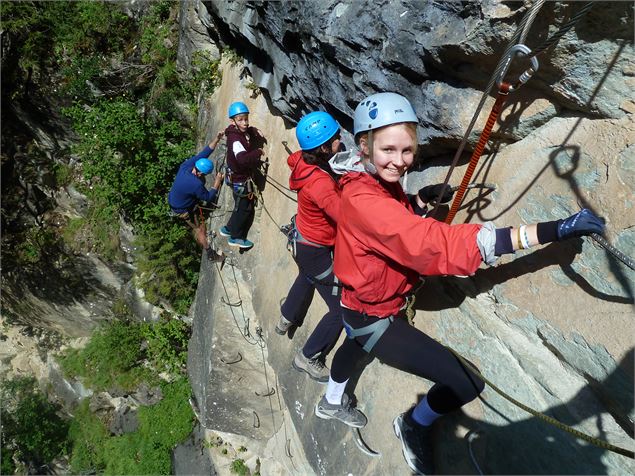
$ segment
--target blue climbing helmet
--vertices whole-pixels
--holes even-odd
[[[242,102],[234,102],[229,106],[228,111],[228,116],[230,119],[240,114],[248,114],[249,110],[247,106]]]
[[[416,114],[410,102],[403,96],[396,93],[386,92],[374,94],[362,100],[356,108],[354,114],[354,137],[359,133],[372,130],[389,125],[408,122],[417,123],[419,122]]]
[[[329,113],[321,111],[315,111],[304,116],[298,123],[296,129],[296,136],[301,149],[304,150],[312,150],[328,142],[340,129],[340,125]]]
[[[203,159],[199,159],[195,162],[195,166],[197,170],[201,173],[206,175],[212,172],[214,168],[214,166],[212,162],[208,159],[202,158]]]

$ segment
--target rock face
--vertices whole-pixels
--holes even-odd
[[[297,148],[292,127],[304,112],[318,108],[330,111],[350,133],[352,112],[358,100],[374,91],[393,90],[412,98],[419,116],[422,159],[407,181],[411,193],[424,184],[442,181],[490,76],[526,10],[520,2],[325,2],[197,2],[193,7],[212,42],[233,48],[244,57],[251,79],[241,76],[242,68],[225,65],[223,86],[201,108],[200,126],[207,138],[226,123],[226,107],[237,98],[247,102],[253,123],[268,137],[269,177],[284,185],[289,177],[285,156]],[[430,277],[417,297],[416,326],[475,363],[487,378],[518,400],[584,432],[633,450],[633,311],[635,274],[586,237],[516,254],[468,278]],[[245,314],[235,310],[239,325],[220,298],[233,278],[227,264],[222,276],[206,262],[202,264],[188,365],[201,420],[206,427],[269,440],[271,452],[292,473],[297,465],[319,474],[403,474],[407,469],[391,427],[392,419],[419,399],[430,383],[372,361],[352,387],[369,422],[362,436],[382,457],[371,458],[357,449],[354,433],[340,425],[317,419],[312,412],[324,389],[290,367],[291,360],[326,309],[316,297],[303,326],[291,341],[273,334],[280,305],[297,271],[276,228],[295,213],[295,204],[268,184],[262,193],[266,210],[260,209],[250,235],[257,244],[251,252],[233,257]],[[454,223],[494,221],[501,226],[562,218],[586,205],[607,219],[607,239],[628,256],[635,257],[634,170],[635,106],[632,99],[635,74],[632,41],[633,13],[629,3],[601,2],[553,48],[540,57],[541,67],[532,80],[509,98],[473,181],[496,183],[495,192],[470,191]],[[475,471],[466,443],[468,432],[479,432],[470,447],[485,474],[626,474],[635,471],[632,460],[588,444],[523,412],[488,387],[481,399],[440,420],[436,456],[440,473],[467,474]],[[524,41],[535,48],[583,5],[545,2]],[[222,212],[211,222],[212,230],[224,225],[233,204],[225,191]],[[494,99],[488,98],[466,150],[477,140]],[[248,318],[254,342],[262,344],[262,353],[236,333]],[[261,416],[263,403],[268,422],[257,431],[251,411]],[[276,389],[275,397],[260,397],[263,379]],[[264,93],[253,100],[246,88],[252,79]],[[466,164],[461,160],[449,183],[459,184]],[[242,362],[228,364],[239,351]]]

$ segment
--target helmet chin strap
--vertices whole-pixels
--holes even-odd
[[[368,161],[364,161],[364,167],[367,173],[373,175],[377,175],[377,170],[374,164],[373,157],[373,132],[371,129],[368,134],[368,141],[369,157]]]

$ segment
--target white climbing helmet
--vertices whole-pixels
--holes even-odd
[[[416,114],[410,102],[403,96],[399,94],[390,92],[372,94],[360,102],[356,108],[354,114],[354,134],[356,137],[358,133],[373,130],[388,125],[407,122],[415,123],[419,122]]]

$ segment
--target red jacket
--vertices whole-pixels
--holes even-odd
[[[261,153],[258,141],[259,137],[255,128],[249,127],[244,134],[233,124],[226,128],[225,132],[227,148],[226,162],[232,172],[230,180],[234,183],[242,183],[252,176],[253,172],[259,167]],[[234,152],[234,142],[239,142],[245,150],[235,155]]]
[[[290,188],[298,193],[298,208],[296,218],[296,226],[303,237],[312,242],[327,246],[333,246],[335,242],[336,230],[339,215],[340,203],[340,193],[338,185],[334,178],[325,171],[316,165],[309,165],[303,160],[301,150],[289,155],[287,162],[292,171],[289,181]]]
[[[343,218],[338,224],[338,231],[335,243],[334,272],[344,285],[341,300],[343,305],[359,312],[381,317],[396,315],[405,303],[405,297],[412,288],[419,275],[472,275],[483,261],[475,239],[482,225],[468,224],[451,226],[433,219],[420,217],[414,214],[406,196],[399,183],[390,184],[379,181],[369,174],[358,172],[349,172],[340,179],[341,195],[340,213]]]

